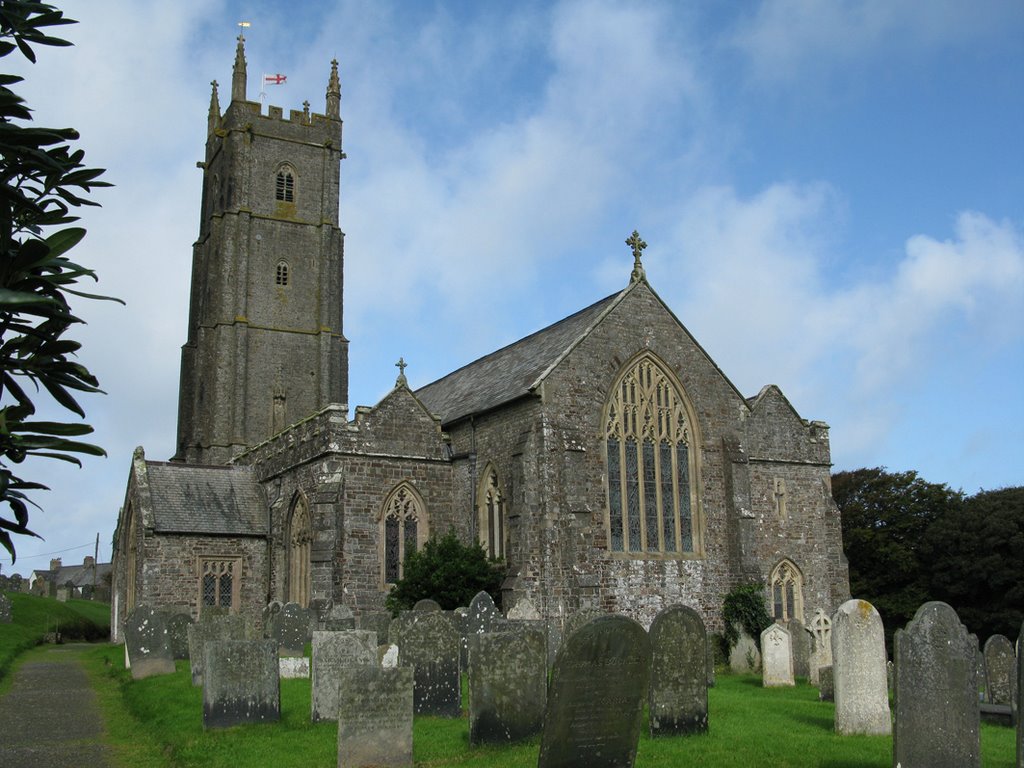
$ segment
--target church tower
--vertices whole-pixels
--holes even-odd
[[[309,104],[284,116],[280,107],[271,106],[264,116],[260,103],[247,100],[244,37],[238,37],[229,105],[221,115],[217,84],[213,83],[203,175],[202,207],[199,238],[194,246],[188,336],[182,350],[176,461],[218,465],[330,403],[348,403],[347,341],[343,334],[343,236],[338,220],[342,126],[337,62],[333,61],[327,89],[325,114],[310,113]]]

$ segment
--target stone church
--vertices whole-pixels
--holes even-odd
[[[762,581],[776,617],[809,619],[819,607],[831,614],[850,595],[838,510],[831,497],[828,425],[802,419],[775,385],[751,397],[741,394],[660,298],[644,275],[640,237],[629,238],[635,265],[624,289],[414,391],[401,370],[393,389],[375,406],[348,408],[348,342],[343,331],[344,234],[339,227],[339,173],[343,153],[338,64],[332,61],[324,113],[263,106],[247,99],[244,39],[239,37],[228,105],[222,113],[214,82],[209,111],[199,235],[194,247],[187,339],[182,348],[177,450],[171,461],[153,461],[136,449],[114,538],[113,624],[116,637],[128,611],[143,602],[199,616],[205,611],[229,611],[258,617],[268,601],[334,600],[359,612],[380,609],[390,585],[401,577],[404,555],[451,529],[505,564],[502,601],[506,609],[525,598],[550,619],[590,606],[628,614],[646,625],[666,605],[683,602],[700,610],[710,630],[722,630],[721,605],[730,588],[753,579]]]

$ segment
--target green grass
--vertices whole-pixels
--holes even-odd
[[[5,680],[15,659],[25,651],[40,643],[45,633],[59,629],[65,640],[106,640],[109,636],[110,608],[108,604],[79,600],[60,602],[52,598],[47,598],[16,592],[4,592],[11,601],[12,623],[0,625],[0,685]]]
[[[111,737],[119,754],[132,755],[131,764],[140,768],[236,768],[241,765],[272,765],[276,768],[336,766],[336,727],[334,723],[310,723],[310,680],[281,680],[281,723],[247,726],[207,732],[202,729],[202,690],[191,686],[187,663],[180,662],[175,674],[133,682],[123,667],[122,649],[109,646],[90,650],[90,664],[107,692],[101,698],[107,711]],[[891,766],[892,741],[890,737],[838,736],[833,731],[834,705],[817,701],[817,689],[805,684],[790,688],[764,689],[756,676],[721,676],[709,693],[710,731],[695,737],[650,739],[646,734],[646,721],[638,750],[637,768],[678,765],[803,767],[862,768]],[[535,768],[540,739],[506,747],[471,748],[468,742],[468,723],[465,717],[453,720],[418,716],[414,724],[414,753],[416,766],[482,768]],[[983,765],[987,768],[1013,768],[1015,759],[1015,732],[1009,728],[982,724]],[[142,743],[148,745],[152,755],[134,756]]]

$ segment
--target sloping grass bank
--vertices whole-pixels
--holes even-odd
[[[336,764],[336,726],[332,723],[310,724],[310,680],[281,680],[282,721],[276,724],[247,726],[207,732],[202,729],[202,690],[191,686],[187,663],[179,662],[176,674],[136,681],[124,669],[121,647],[104,647],[91,650],[89,663],[108,694],[106,707],[110,737],[126,751],[142,741],[158,748],[158,756],[135,762],[139,768],[236,768],[240,765],[272,765],[276,768],[333,768]],[[710,731],[706,735],[686,738],[654,739],[642,735],[636,765],[640,768],[698,765],[707,767],[768,766],[775,768],[886,768],[891,765],[891,737],[839,737],[833,731],[834,705],[817,701],[817,689],[802,684],[794,688],[765,689],[754,676],[721,676],[709,695]],[[455,720],[421,717],[414,724],[415,761],[418,766],[481,768],[535,768],[540,739],[510,747],[470,748],[467,718]],[[987,768],[1013,768],[1015,759],[1015,735],[1012,729],[982,724],[983,765]],[[116,702],[108,695],[119,690]]]

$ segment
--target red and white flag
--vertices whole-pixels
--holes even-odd
[[[263,79],[264,85],[281,85],[286,83],[287,76],[279,73],[277,74],[264,74]]]

